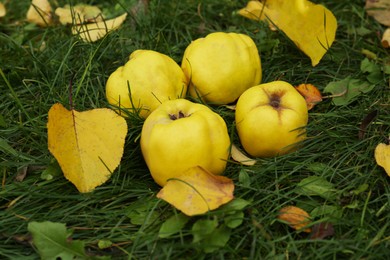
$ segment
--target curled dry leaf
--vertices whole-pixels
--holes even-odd
[[[4,17],[6,14],[6,9],[4,4],[0,2],[0,17]]]
[[[334,235],[334,228],[332,224],[331,223],[323,222],[313,225],[313,227],[310,236],[311,239],[323,239],[327,237],[330,237]]]
[[[322,5],[318,5],[306,0],[291,0],[287,1],[281,0],[268,0],[263,2],[257,1],[249,1],[246,7],[237,12],[247,18],[255,20],[266,20],[284,32],[296,45],[300,49],[311,58],[312,66],[316,66],[330,47],[334,41],[337,27],[337,21],[334,14]]]
[[[283,221],[285,222],[291,227],[297,230],[301,231],[301,230],[307,233],[308,233],[312,232],[310,228],[304,228],[306,227],[311,223],[310,216],[307,212],[300,208],[295,206],[288,206],[281,208],[278,215],[278,219]]]
[[[360,125],[359,130],[358,136],[360,141],[361,140],[364,139],[364,138],[366,131],[367,128],[372,121],[376,118],[378,114],[378,110],[373,110],[364,117]]]
[[[52,9],[50,3],[46,0],[32,0],[31,4],[29,8],[26,16],[28,21],[44,27],[50,25],[52,22]]]
[[[233,199],[234,184],[232,180],[223,176],[214,175],[199,166],[197,166],[189,169],[176,178],[169,179],[166,185],[161,189],[157,195],[157,197],[166,201],[187,215],[190,216],[202,214],[217,208]]]
[[[231,155],[232,159],[244,165],[251,166],[253,166],[256,162],[256,160],[252,159],[247,156],[239,149],[238,149],[236,145],[232,144],[231,151]]]
[[[231,110],[236,110],[236,104],[232,104],[234,105],[225,105],[223,106]]]
[[[389,48],[390,46],[390,28],[387,28],[383,34],[381,42],[383,47],[385,48]]]
[[[99,22],[92,23],[79,25],[74,25],[72,28],[72,33],[75,35],[79,35],[79,36],[83,41],[88,42],[94,42],[102,38],[108,33],[119,28],[126,19],[127,15],[127,13],[122,14],[122,15],[112,19],[106,20]]]
[[[308,110],[312,109],[316,104],[322,101],[322,95],[318,88],[311,84],[301,84],[297,86],[296,89],[305,99],[307,104]]]
[[[125,138],[127,131],[127,125],[125,119],[110,109],[103,108],[80,112],[73,110],[68,110],[60,104],[57,103],[49,109],[47,126],[48,132],[48,147],[50,151],[57,160],[66,178],[75,185],[80,192],[89,192],[109,179],[112,173],[120,163],[123,153]]]
[[[383,143],[379,143],[375,149],[375,159],[378,165],[384,168],[389,177],[390,177],[390,145],[387,145]]]

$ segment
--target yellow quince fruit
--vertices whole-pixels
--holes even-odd
[[[261,60],[256,46],[253,40],[246,34],[217,32],[208,35],[204,38],[200,38],[192,42],[185,50],[181,65],[184,72],[190,82],[189,93],[192,97],[199,97],[208,103],[217,105],[226,104],[236,101],[241,94],[247,89],[260,83],[262,75],[261,64]]]
[[[213,174],[218,175],[222,174],[226,167],[230,149],[230,139],[226,124],[222,117],[203,104],[195,103],[185,99],[178,99],[166,101],[150,114],[148,118],[144,122],[141,134],[141,149],[143,156],[153,178],[160,186],[164,186],[168,179],[177,177],[190,168],[199,166]]]
[[[186,96],[188,81],[180,67],[173,59],[168,56],[152,50],[137,50],[130,54],[129,60],[125,65],[118,68],[110,75],[106,83],[106,98],[110,104],[119,108],[125,109],[133,113],[138,113],[141,117],[145,118],[162,103],[167,100],[171,100],[179,98],[183,98]],[[119,112],[122,116],[124,113],[120,111]]]
[[[306,139],[306,126],[308,122],[308,113],[306,101],[300,93],[289,83],[282,81],[267,82],[250,88],[241,95],[237,102],[235,114],[236,127],[238,135],[242,145],[246,152],[255,157],[271,157],[286,154],[297,149],[297,144]]]

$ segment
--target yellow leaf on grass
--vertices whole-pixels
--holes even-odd
[[[3,3],[0,2],[0,17],[4,17],[6,14],[6,9]]]
[[[242,151],[238,149],[236,145],[232,144],[231,151],[231,155],[232,159],[244,165],[251,166],[253,166],[256,162],[256,160],[252,159],[245,155]]]
[[[68,110],[60,104],[57,103],[50,108],[48,115],[48,147],[50,151],[57,160],[66,178],[75,185],[80,192],[90,192],[96,187],[107,181],[120,162],[122,156],[125,139],[127,132],[127,125],[125,120],[112,110],[103,108],[80,112],[73,110]]]
[[[126,19],[127,15],[127,13],[122,14],[122,15],[112,19],[99,22],[92,23],[79,25],[74,25],[72,28],[72,33],[75,35],[79,35],[79,36],[83,41],[88,42],[94,42],[102,38],[108,33],[113,30],[115,30],[119,28]]]
[[[378,165],[384,168],[389,177],[390,177],[390,145],[387,145],[383,143],[380,143],[375,149],[375,159]]]
[[[101,10],[96,6],[89,5],[85,4],[78,4],[74,6],[65,5],[63,8],[60,7],[55,10],[55,13],[59,18],[60,23],[65,25],[66,24],[78,24],[94,22],[99,22],[103,20],[103,16]]]
[[[311,58],[312,66],[316,66],[330,47],[334,41],[337,27],[337,21],[333,14],[322,5],[318,5],[306,0],[268,0],[263,3],[259,1],[249,1],[246,7],[237,12],[243,16],[255,20],[266,20],[284,32],[296,45],[300,49]]]
[[[300,208],[295,206],[286,206],[279,210],[278,219],[283,221],[285,222],[291,227],[297,230],[302,231],[309,233],[311,232],[311,228],[304,228],[306,227],[311,223],[310,219],[310,215],[307,212]]]
[[[46,26],[51,24],[52,22],[52,9],[50,3],[46,0],[32,0],[31,4],[27,12],[27,20],[32,23],[34,23],[40,26]]]
[[[166,201],[187,215],[190,216],[202,214],[215,209],[224,204],[232,200],[233,198],[234,185],[232,180],[223,176],[213,175],[201,167],[197,166],[198,167],[193,167],[184,172],[183,174],[176,178],[169,179],[166,185],[161,189],[157,195],[157,197]]]

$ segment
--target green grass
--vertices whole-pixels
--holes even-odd
[[[385,142],[390,133],[389,90],[389,75],[383,74],[383,78],[370,93],[364,94],[347,106],[335,107],[328,98],[310,111],[307,140],[301,150],[288,155],[270,159],[259,159],[257,165],[249,168],[230,161],[225,175],[234,180],[236,185],[235,196],[252,202],[244,211],[244,223],[232,231],[230,239],[226,245],[213,253],[205,254],[201,245],[192,243],[191,225],[198,219],[213,219],[214,213],[192,218],[180,233],[165,239],[158,238],[158,231],[162,223],[176,212],[171,206],[154,198],[159,188],[152,180],[141,155],[138,138],[143,122],[130,117],[125,153],[120,166],[109,181],[89,194],[81,194],[60,173],[50,180],[41,179],[42,171],[54,162],[47,148],[47,112],[54,103],[60,102],[69,108],[69,84],[73,78],[73,103],[78,111],[108,106],[104,94],[106,81],[111,72],[126,62],[130,53],[137,49],[151,49],[169,55],[179,64],[185,48],[192,40],[215,31],[230,31],[248,34],[254,39],[261,53],[264,82],[280,79],[296,85],[304,82],[315,84],[321,91],[329,82],[351,77],[365,79],[359,65],[365,57],[360,50],[365,49],[377,54],[380,62],[389,62],[389,51],[381,48],[378,34],[385,28],[364,13],[364,1],[322,1],[337,17],[339,25],[336,40],[319,65],[312,67],[309,58],[302,54],[286,36],[279,32],[272,32],[265,26],[233,14],[247,1],[151,1],[149,13],[132,21],[130,17],[120,29],[97,43],[84,43],[71,36],[69,27],[55,26],[40,28],[28,24],[23,20],[30,1],[8,1],[8,15],[0,20],[0,67],[6,79],[0,76],[0,113],[4,120],[0,125],[0,171],[2,182],[0,193],[0,259],[38,259],[38,255],[32,246],[27,226],[30,221],[50,221],[64,223],[73,230],[72,238],[84,240],[91,254],[112,256],[113,259],[242,259],[388,259],[390,243],[390,192],[389,177],[374,161],[374,149],[378,143]],[[332,221],[335,231],[334,235],[323,240],[314,240],[276,220],[278,210],[285,205],[297,205],[309,211],[322,205],[330,206],[341,214],[331,219],[327,215],[315,218],[316,223]],[[305,196],[296,192],[297,183],[309,176],[319,176],[332,183],[335,189],[333,197]],[[234,143],[239,143],[234,127],[234,112],[225,108],[215,108],[227,122]],[[364,117],[372,110],[378,110],[378,117],[367,127],[364,140],[357,137]],[[98,249],[98,241],[104,239],[115,243],[111,248]],[[26,178],[21,181],[15,180],[20,170],[28,167]],[[112,6],[102,1],[93,1],[103,8],[112,11]],[[246,181],[239,177],[240,172],[249,177]],[[126,8],[126,1],[119,1]],[[137,213],[141,220],[134,220]],[[5,148],[4,142],[13,148]]]

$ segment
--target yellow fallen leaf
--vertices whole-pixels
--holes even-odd
[[[3,3],[0,2],[0,17],[4,17],[6,14],[6,9]]]
[[[120,162],[122,156],[125,139],[127,132],[127,125],[125,120],[112,110],[103,108],[80,112],[73,110],[68,110],[58,103],[51,107],[48,114],[48,147],[50,151],[57,160],[66,178],[75,185],[80,192],[90,192],[96,187],[107,181]]]
[[[258,20],[256,21],[264,20],[266,17],[264,12],[264,8],[265,6],[260,2],[255,0],[253,1],[249,1],[247,4],[247,6],[239,10],[238,13],[239,14],[243,16],[252,20]]]
[[[224,204],[232,200],[233,198],[234,185],[232,180],[223,176],[213,175],[198,165],[189,169],[177,178],[169,179],[166,185],[161,189],[157,195],[157,197],[166,201],[187,215],[190,216],[202,214],[215,209]]]
[[[236,145],[232,144],[231,151],[231,156],[233,159],[234,160],[244,165],[251,166],[253,166],[256,162],[256,160],[252,159],[245,155],[242,151],[238,149]]]
[[[375,149],[375,159],[378,165],[384,168],[389,177],[390,177],[390,145],[387,145],[383,143],[380,143]]]
[[[389,48],[390,46],[390,28],[387,28],[384,33],[383,33],[381,42],[383,47],[385,48]]]
[[[285,222],[291,227],[297,230],[307,232],[305,233],[310,233],[312,229],[308,228],[304,228],[306,227],[311,223],[309,214],[307,212],[300,208],[295,206],[286,206],[279,210],[278,219],[283,221]]]
[[[59,18],[60,23],[64,25],[67,24],[75,24],[73,25],[94,22],[99,22],[103,20],[103,16],[101,10],[96,6],[89,5],[85,4],[78,4],[74,6],[65,5],[64,7],[60,7],[55,10],[55,13]]]
[[[46,0],[32,0],[31,4],[27,12],[26,16],[28,21],[44,27],[50,25],[52,22],[52,9],[50,3]]]
[[[259,1],[249,1],[246,7],[238,11],[239,14],[250,19],[257,20],[266,20],[284,32],[295,44],[295,45],[311,58],[312,66],[316,66],[330,47],[334,41],[337,27],[337,21],[333,14],[322,5],[318,5],[306,0],[268,0],[263,3]]]
[[[102,38],[108,33],[113,30],[115,30],[120,27],[125,20],[126,20],[127,14],[127,13],[122,14],[122,15],[112,19],[99,22],[92,23],[72,26],[72,34],[77,35],[84,41],[87,42],[94,42]]]
[[[231,110],[236,110],[236,105],[234,104],[232,105],[225,105],[223,106]]]
[[[295,87],[298,92],[305,98],[307,104],[308,110],[312,109],[316,104],[322,101],[322,95],[320,91],[314,85],[310,84],[301,84]]]
[[[390,1],[388,0],[366,0],[366,3],[365,8],[367,12],[368,15],[372,16],[375,20],[384,25],[389,26],[390,26]]]

